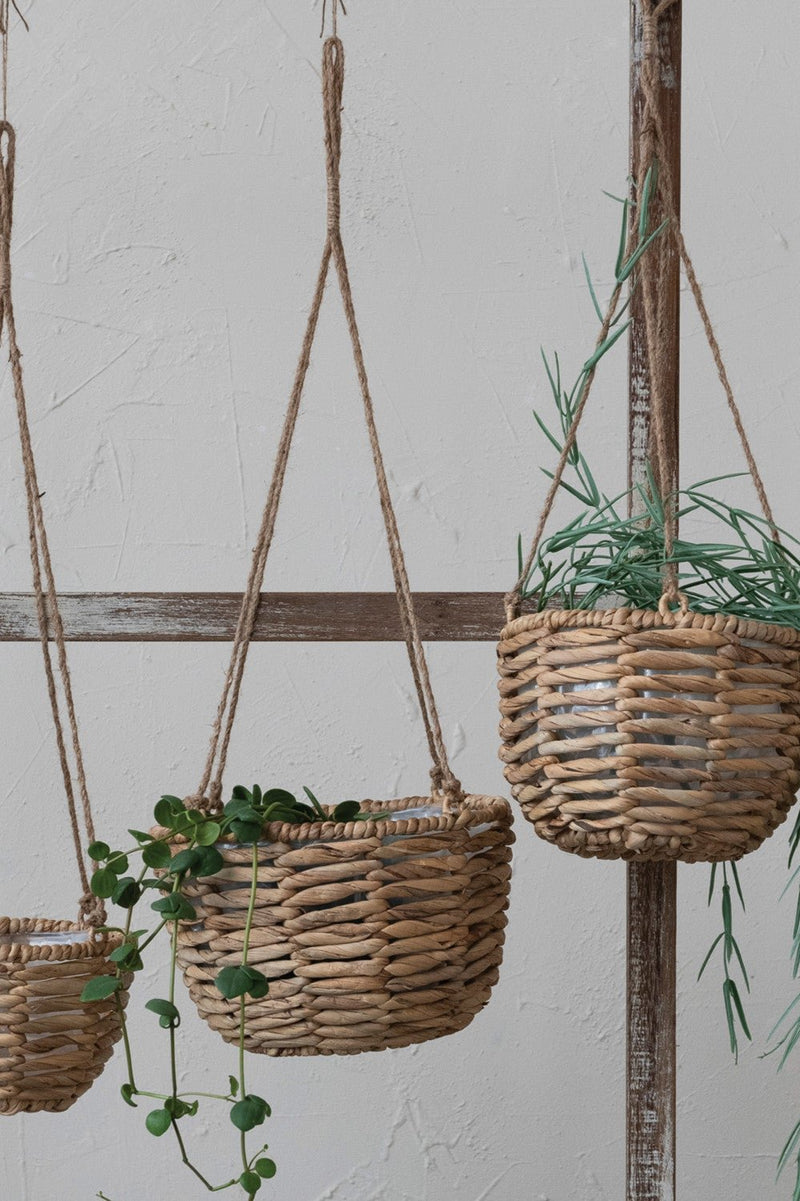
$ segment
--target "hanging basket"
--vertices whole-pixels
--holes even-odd
[[[446,814],[428,798],[415,797],[383,803],[365,802],[363,810],[391,810],[392,820],[268,825],[258,846],[258,892],[248,962],[269,978],[269,994],[262,1000],[247,1000],[245,1045],[249,1051],[273,1055],[351,1054],[404,1046],[461,1031],[488,1001],[501,963],[509,888],[512,835],[510,806],[500,798],[467,796],[457,812]],[[197,909],[201,921],[180,926],[178,959],[199,1014],[228,1042],[239,1043],[240,1002],[224,1000],[214,983],[221,968],[240,963],[252,876],[252,846],[217,843],[227,866],[214,878],[186,882],[184,893]]]
[[[58,1112],[69,1109],[101,1073],[122,1033],[114,997],[102,1002],[81,1002],[80,995],[87,982],[95,977],[116,972],[107,955],[123,942],[119,934],[98,934],[73,922],[42,919],[0,917],[0,1114],[43,1111]],[[123,1006],[127,1004],[128,992],[117,993]]]
[[[552,610],[519,617],[503,628],[499,645],[502,757],[512,792],[540,836],[567,851],[589,857],[651,860],[716,861],[736,859],[756,848],[784,820],[800,783],[800,630],[725,616],[620,609],[604,611]]]

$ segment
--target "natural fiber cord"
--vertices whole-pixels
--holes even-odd
[[[267,559],[270,550],[290,451],[331,261],[336,272],[350,336],[372,454],[405,641],[433,765],[432,776],[433,792],[442,796],[445,810],[463,796],[461,786],[450,768],[416,617],[398,528],[381,451],[340,228],[340,199],[341,117],[344,76],[344,48],[338,36],[327,38],[323,46],[322,79],[327,185],[327,225],[322,260],[276,458],[232,650],[232,654],[212,732],[208,756],[198,791],[198,803],[219,806],[222,781],[248,650],[256,618]]]
[[[11,261],[15,151],[15,130],[5,118],[9,0],[0,0],[3,118],[0,122],[0,333],[6,332],[23,461],[34,594],[48,692],[82,892],[78,923],[36,919],[0,917],[0,1114],[65,1110],[81,1096],[101,1072],[121,1034],[118,1005],[127,1004],[127,991],[103,1002],[81,1002],[83,985],[98,975],[113,974],[116,969],[107,956],[123,942],[120,934],[96,933],[94,928],[105,923],[105,907],[91,892],[82,843],[95,840],[95,836],[64,638],[31,439],[12,298]],[[66,723],[74,759],[74,775],[68,758]],[[51,634],[56,647],[55,667],[50,648]],[[79,818],[76,795],[80,798],[83,832]],[[59,696],[56,673],[60,679],[63,696]]]

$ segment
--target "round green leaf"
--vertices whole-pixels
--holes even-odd
[[[118,876],[122,876],[128,869],[128,857],[121,853],[117,852],[110,858],[107,867]]]
[[[102,899],[109,899],[112,895],[117,883],[117,878],[116,873],[109,868],[101,868],[94,872],[91,878],[91,889],[94,895]]]
[[[187,848],[177,853],[171,860],[169,866],[170,873],[175,875],[190,871],[197,865],[200,860],[200,856],[199,852],[193,849]]]
[[[253,819],[245,819],[241,817],[237,817],[231,820],[231,828],[236,838],[240,843],[247,844],[257,842],[261,834],[263,825],[261,817],[256,814]]]
[[[202,847],[207,847],[213,844],[219,837],[221,833],[221,828],[218,822],[212,821],[205,821],[197,828],[195,836],[197,844]]]
[[[176,1006],[167,999],[154,998],[146,1002],[145,1008],[150,1011],[158,1015],[163,1020],[162,1023],[167,1028],[171,1026],[178,1026],[180,1023],[180,1013]]]
[[[360,810],[359,802],[350,800],[342,802],[336,805],[333,811],[333,817],[335,821],[347,822],[353,820],[358,814]]]
[[[296,803],[296,797],[285,789],[268,789],[264,794],[261,804],[268,805],[277,803],[291,809]]]
[[[243,1189],[251,1196],[261,1188],[261,1178],[257,1173],[250,1171],[244,1171],[238,1180]]]
[[[141,895],[141,889],[136,881],[133,877],[127,876],[119,879],[112,893],[112,899],[114,903],[124,908],[130,908],[137,903]]]
[[[248,1132],[264,1122],[270,1113],[269,1107],[263,1099],[254,1095],[249,1094],[233,1105],[230,1111],[230,1119],[236,1128],[243,1132]]]
[[[109,959],[123,969],[136,972],[142,970],[144,965],[136,945],[132,943],[125,943],[110,953]]]
[[[126,1083],[121,1086],[120,1091],[123,1099],[127,1105],[134,1108],[138,1107],[133,1100],[133,1088],[130,1083]]]
[[[133,829],[129,829],[128,832],[139,844],[147,844],[153,841],[152,837],[149,833]]]
[[[185,812],[185,805],[182,799],[169,795],[164,795],[157,803],[154,809],[154,815],[156,822],[160,825],[168,828],[172,828],[176,817]]]
[[[172,1122],[172,1118],[168,1110],[164,1108],[152,1110],[145,1119],[145,1124],[148,1131],[155,1136],[158,1137],[162,1135],[169,1129]]]
[[[196,912],[193,906],[183,897],[178,893],[171,893],[165,897],[161,897],[151,904],[151,908],[155,911],[162,914],[167,920],[192,920],[196,918]]]
[[[92,978],[85,984],[81,994],[81,1000],[87,1002],[104,1000],[111,996],[122,988],[122,982],[115,975],[100,975]]]
[[[254,1166],[259,1175],[264,1179],[271,1179],[276,1175],[277,1167],[272,1159],[266,1157],[257,1160]]]
[[[146,845],[142,853],[142,859],[145,865],[155,870],[164,869],[169,866],[171,859],[171,853],[167,844],[160,841],[154,841]]]
[[[105,842],[99,841],[94,841],[88,848],[88,855],[93,861],[98,862],[106,859],[110,853],[110,847]]]
[[[203,846],[198,849],[199,861],[195,869],[196,876],[211,876],[217,874],[224,866],[224,860],[222,855],[216,846]]]

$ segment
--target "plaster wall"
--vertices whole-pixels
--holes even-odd
[[[317,37],[320,9],[309,0],[173,0],[172,4],[35,1],[24,6],[32,32],[13,31],[10,110],[19,134],[14,254],[19,332],[58,582],[64,590],[234,590],[242,587],[321,247],[324,213]],[[343,220],[379,423],[415,588],[504,590],[513,581],[517,532],[531,532],[545,483],[535,464],[550,460],[530,410],[548,405],[538,347],[557,348],[576,371],[596,336],[580,258],[584,251],[605,295],[616,249],[618,208],[602,194],[626,188],[628,19],[626,2],[354,0],[343,30],[347,49]],[[409,1050],[353,1059],[254,1063],[253,1082],[274,1104],[268,1136],[281,1173],[264,1195],[289,1201],[621,1201],[624,1178],[624,870],[555,854],[519,822],[506,963],[491,1006],[461,1036]],[[800,351],[800,162],[796,157],[798,7],[786,0],[744,5],[685,4],[684,224],[779,521],[797,527]],[[795,993],[790,976],[791,901],[778,901],[786,878],[786,827],[741,869],[749,914],[736,917],[754,988],[748,1007],[755,1038],[735,1067],[727,1051],[718,973],[694,980],[720,919],[705,909],[706,870],[680,870],[679,1194],[683,1201],[788,1199],[791,1184],[773,1185],[777,1152],[800,1111],[797,1060],[776,1078],[774,1061],[759,1059],[770,1026]],[[253,649],[232,753],[230,778],[319,787],[323,795],[394,795],[423,788],[427,769],[408,668],[398,646],[267,646]],[[144,823],[157,796],[195,786],[227,654],[225,646],[73,646],[71,656],[99,830],[115,836]],[[339,303],[332,296],[324,312],[268,576],[274,589],[388,589],[391,579]],[[7,1119],[0,1130],[0,1197],[5,1201],[85,1201],[101,1189],[114,1201],[188,1201],[205,1194],[117,1097],[124,1067],[118,1054],[94,1089],[68,1114]],[[37,647],[2,646],[3,811],[0,857],[1,907],[16,914],[71,915],[77,894]],[[435,645],[429,657],[456,771],[472,791],[501,791],[492,645]],[[689,304],[682,339],[684,480],[741,468],[740,452]],[[21,473],[7,375],[0,408],[0,588],[30,587]],[[607,489],[624,479],[624,353],[598,377],[586,445]],[[231,1052],[189,1015],[194,1074],[214,1086],[226,1080]],[[196,1120],[201,1158],[212,1165],[231,1149],[228,1129],[211,1117]],[[148,1054],[156,1052],[160,1031],[133,997],[133,1025]]]

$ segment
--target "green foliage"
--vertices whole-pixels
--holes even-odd
[[[739,968],[746,991],[750,991],[749,978],[738,943],[733,932],[733,911],[728,872],[729,867],[743,912],[745,908],[736,862],[722,864],[721,906],[723,929],[713,942],[699,970],[698,980],[702,977],[715,951],[721,947],[723,974],[722,993],[731,1052],[738,1063],[739,1051],[739,1030],[748,1040],[752,1039],[738,986],[730,970],[732,966]],[[711,869],[708,904],[712,903],[715,893],[718,864],[713,864]]]
[[[621,597],[630,607],[654,610],[663,592],[666,566],[676,565],[680,589],[696,613],[720,612],[800,628],[800,542],[783,530],[777,543],[766,519],[722,501],[711,488],[731,475],[704,480],[672,497],[661,497],[651,472],[646,481],[609,498],[600,487],[577,441],[569,453],[561,488],[581,504],[580,513],[558,532],[543,540],[527,578],[523,582],[523,598],[534,598],[539,609],[553,601],[565,608],[599,608],[608,604],[609,595]],[[556,412],[556,425],[549,425],[538,411],[533,416],[550,445],[560,454],[593,371],[628,327],[615,328],[623,313],[619,313],[603,343],[586,359],[571,389],[564,388],[558,355],[551,362],[541,352]],[[624,202],[623,229],[615,272],[616,283],[628,278],[663,226],[648,234],[647,208],[654,184],[645,185],[637,226],[639,242],[625,260],[628,202]],[[695,517],[711,523],[721,531],[719,541],[695,542],[676,538],[671,556],[666,551],[665,510],[671,504],[680,523]],[[604,318],[585,262],[590,298],[600,321]],[[520,574],[524,568],[520,539],[518,553]],[[554,473],[542,467],[543,473],[552,480]]]
[[[88,1002],[95,1002],[107,999],[122,990],[122,982],[117,975],[102,975],[91,978],[85,985],[81,993],[81,1001]]]
[[[249,1094],[233,1105],[230,1112],[230,1119],[233,1125],[243,1132],[248,1132],[262,1124],[271,1113],[271,1109],[264,1099],[253,1094]]]
[[[172,1116],[166,1108],[162,1107],[151,1111],[146,1117],[145,1124],[148,1131],[155,1136],[159,1137],[165,1133],[170,1127],[173,1121]]]
[[[237,967],[230,966],[222,969],[216,979],[216,986],[222,995],[227,999],[233,999],[247,995],[257,999],[265,997],[268,991],[268,981],[262,973],[249,966],[241,965]]]
[[[182,1160],[209,1190],[219,1191],[238,1186],[251,1198],[277,1171],[272,1158],[250,1158],[246,1152],[246,1135],[265,1122],[272,1112],[266,1100],[246,1090],[244,1049],[246,1004],[269,994],[268,977],[248,963],[250,936],[257,893],[257,843],[268,822],[350,821],[374,816],[361,813],[357,801],[343,801],[327,812],[309,789],[305,789],[309,804],[284,789],[236,786],[222,813],[212,817],[175,796],[163,795],[154,808],[155,832],[129,830],[135,845],[125,850],[113,850],[107,842],[94,841],[88,852],[97,866],[90,881],[94,894],[115,904],[124,912],[123,941],[109,956],[116,973],[93,978],[83,988],[82,1001],[99,1002],[115,998],[122,1026],[129,1080],[120,1088],[123,1102],[134,1110],[143,1095],[160,1103],[145,1116],[145,1129],[158,1138],[172,1129]],[[175,998],[178,923],[197,921],[197,912],[185,890],[188,881],[215,875],[225,864],[217,843],[232,840],[253,845],[251,890],[241,962],[221,969],[216,985],[224,998],[240,1003],[239,1074],[229,1076],[227,1093],[194,1095],[178,1092],[177,1035],[182,1020]],[[146,999],[145,1008],[156,1015],[165,1033],[172,1090],[166,1094],[137,1087],[126,1014],[118,1000],[126,975],[143,971],[148,948],[163,930],[169,936],[171,947],[167,995]],[[213,1099],[229,1106],[229,1119],[239,1132],[241,1167],[238,1175],[214,1186],[189,1159],[180,1124],[196,1115],[202,1099]],[[133,929],[136,908],[151,889],[159,894],[148,906],[156,918],[150,929]],[[138,875],[129,865],[138,856],[142,862]]]

